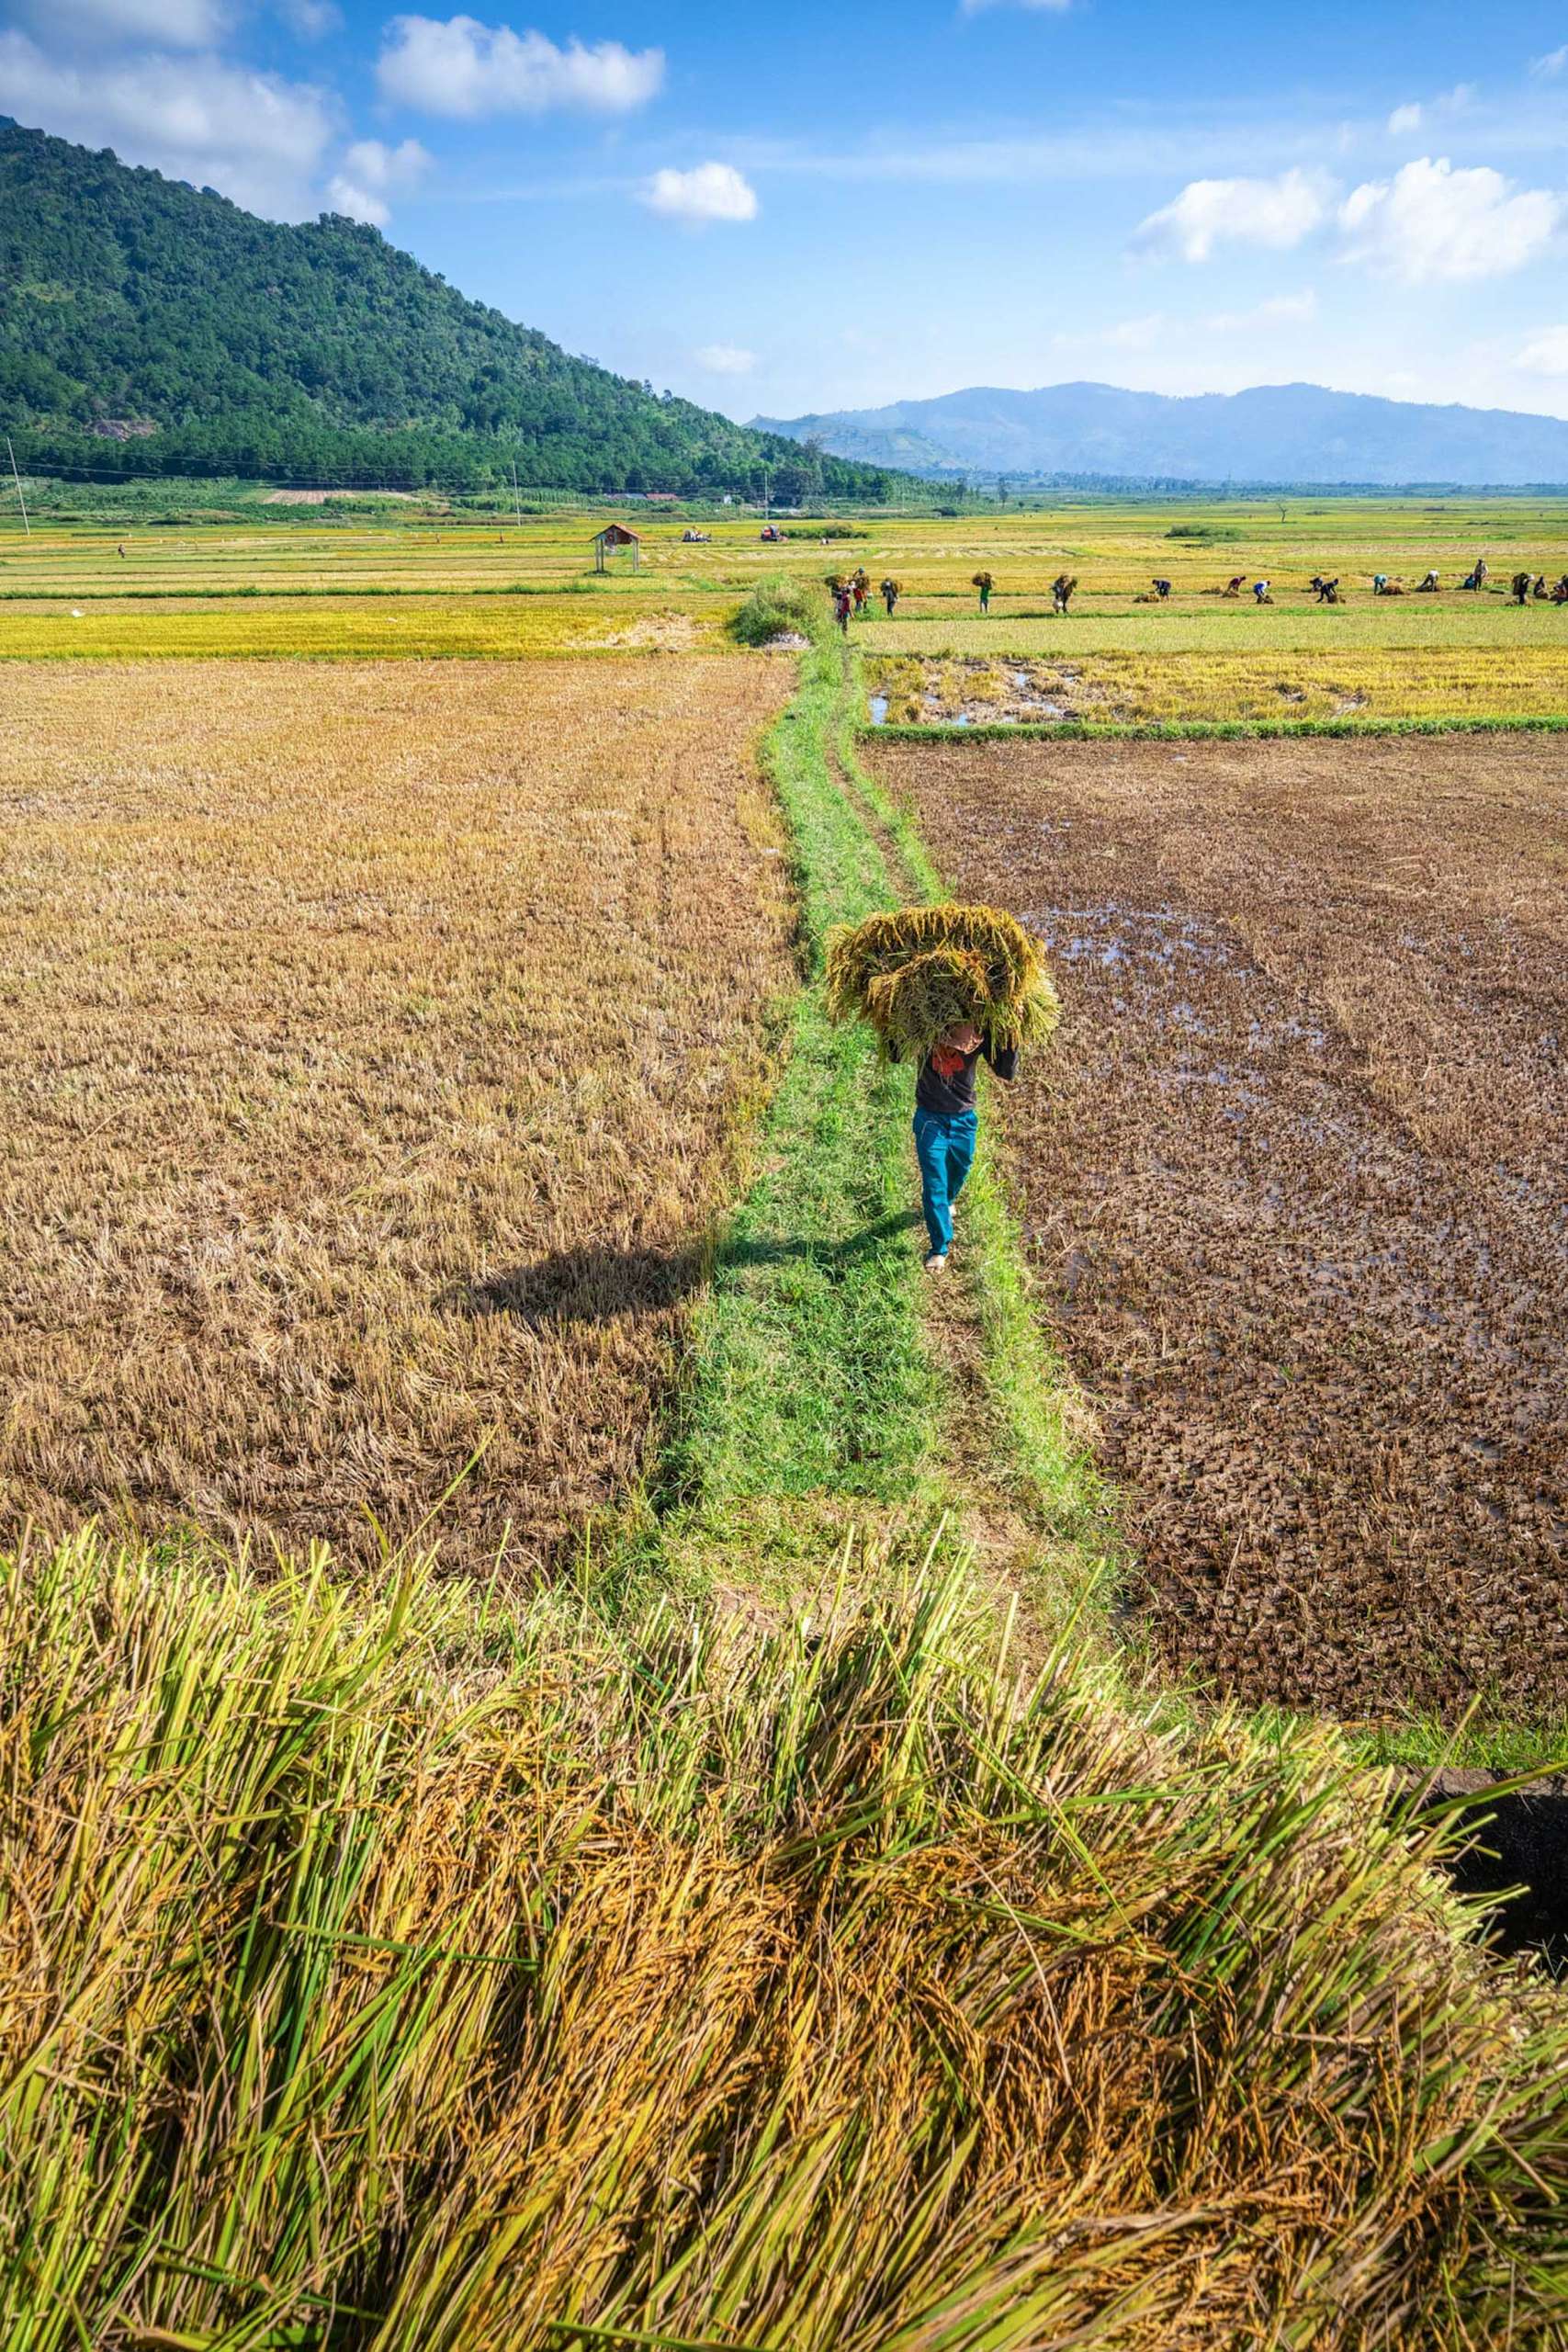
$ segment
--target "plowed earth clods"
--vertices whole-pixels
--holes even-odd
[[[1134,1598],[1164,1657],[1246,1695],[1371,1716],[1482,1699],[1512,1713],[1561,1710],[1568,1692],[1568,759],[1551,744],[1457,738],[1417,742],[876,746],[878,771],[912,798],[955,894],[1010,906],[1048,943],[1066,1007],[1059,1045],[1009,1100],[1006,1125],[1033,1256],[1059,1343],[1099,1408],[1103,1464],[1124,1488],[1139,1568]]]

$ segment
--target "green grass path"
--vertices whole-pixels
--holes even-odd
[[[947,895],[915,828],[862,770],[853,739],[863,695],[858,654],[820,641],[803,656],[800,690],[766,740],[762,755],[793,840],[805,983],[794,1006],[782,1077],[757,1144],[757,1174],[716,1247],[711,1289],[694,1318],[688,1387],[666,1458],[667,1536],[697,1536],[707,1560],[739,1544],[749,1554],[748,1575],[770,1583],[793,1555],[820,1563],[822,1527],[890,1505],[969,1523],[998,1497],[1043,1539],[1030,1575],[1037,1605],[1049,1574],[1052,1620],[1058,1624],[1107,1583],[1112,1550],[1103,1490],[1069,1434],[1063,1408],[1066,1375],[1046,1349],[1028,1295],[1018,1236],[989,1153],[983,1151],[960,1215],[962,1279],[979,1337],[980,1430],[974,1425],[975,1385],[942,1362],[942,1332],[932,1329],[909,1136],[910,1073],[881,1065],[866,1032],[829,1023],[819,982],[829,927],[909,899]]]

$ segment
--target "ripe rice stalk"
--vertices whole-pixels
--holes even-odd
[[[966,1022],[979,1028],[990,1046],[1041,1045],[1053,1034],[1059,1018],[1059,1001],[1039,947],[1015,918],[991,906],[951,904],[905,907],[829,933],[826,948],[829,1014],[836,1021],[867,1020],[889,1059],[920,1058],[947,1029]]]
[[[90,1533],[0,1566],[0,2332],[31,2352],[228,2343],[455,2352],[607,2341],[815,2352],[1026,2352],[1057,2339],[1148,2352],[1309,2342],[1335,2352],[1558,2344],[1568,2185],[1568,2034],[1558,1996],[1527,1970],[1490,1966],[1433,1860],[1450,1831],[1396,1818],[1387,1779],[1351,1768],[1331,1734],[1299,1724],[1259,1736],[1231,1713],[1190,1728],[1110,1688],[1102,1658],[1064,1647],[1025,1685],[996,1672],[963,1562],[912,1552],[868,1602],[832,1601],[812,1641],[657,1600],[613,1627],[559,1591],[502,1614],[479,1588],[407,1562],[389,1600],[345,1588],[320,1555],[266,1571],[192,1548],[113,1547]]]

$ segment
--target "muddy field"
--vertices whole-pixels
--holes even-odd
[[[791,981],[781,838],[750,761],[751,737],[789,689],[787,663],[601,658],[593,662],[55,665],[8,673],[0,749],[0,1541],[30,1519],[52,1530],[95,1511],[152,1534],[175,1522],[305,1545],[321,1536],[364,1558],[436,1511],[446,1557],[482,1570],[505,1543],[513,1557],[544,1557],[637,1473],[701,1235],[727,1179],[726,1132],[738,1100],[761,1082],[764,1001]]]
[[[1062,1346],[1099,1411],[1104,1464],[1123,1487],[1140,1569],[1132,1597],[1164,1657],[1242,1693],[1370,1717],[1464,1702],[1539,1714],[1568,1702],[1568,759],[1551,744],[1501,738],[1424,742],[875,746],[878,772],[912,798],[956,893],[1011,905],[1050,943],[1068,1009],[1060,1051],[1009,1100],[1008,1130],[1035,1262]]]

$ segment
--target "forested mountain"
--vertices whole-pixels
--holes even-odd
[[[1029,390],[980,388],[874,409],[753,422],[761,429],[814,440],[839,455],[935,475],[957,472],[1112,477],[1190,482],[1507,485],[1568,482],[1568,421],[1515,412],[1399,401],[1300,384],[1255,388],[1236,394],[1172,397],[1084,381]]]
[[[26,464],[123,466],[137,472],[217,473],[350,480],[392,487],[478,487],[510,480],[513,460],[524,484],[581,490],[747,490],[772,466],[773,496],[793,503],[824,492],[876,502],[890,487],[886,472],[829,458],[615,375],[460,294],[368,227],[333,214],[305,227],[268,223],[220,197],[0,119],[0,417]]]

